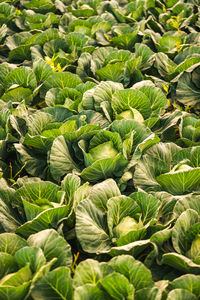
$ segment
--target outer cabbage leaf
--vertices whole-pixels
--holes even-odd
[[[165,253],[162,258],[162,263],[167,265],[180,271],[186,273],[195,274],[199,275],[200,273],[200,265],[193,263],[192,260],[191,260],[185,256],[174,252],[170,252],[172,253]]]
[[[153,286],[153,282],[152,277],[150,270],[146,267],[145,268],[144,264],[139,261],[135,260],[132,256],[125,255],[121,255],[115,257],[111,259],[109,263],[115,271],[126,276],[130,283],[132,283],[136,290],[138,290]]]
[[[186,291],[186,290],[190,292],[195,295],[198,299],[200,295],[200,283],[199,285],[200,280],[200,276],[196,275],[188,274],[185,275],[181,276],[171,282],[169,286],[171,290],[172,289],[182,289]]]
[[[51,150],[50,157],[50,170],[53,177],[53,178],[57,180],[62,176],[74,169],[78,169],[70,154],[69,150],[64,137],[60,136],[54,140]]]
[[[100,208],[102,211],[106,211],[107,209],[107,203],[110,198],[120,196],[121,194],[118,186],[116,182],[112,179],[107,179],[100,183],[93,185],[89,192],[88,198],[94,203],[96,207]]]
[[[71,247],[70,246],[65,239],[61,236],[53,229],[48,229],[39,232],[30,236],[27,241],[29,245],[29,246],[41,248],[42,249],[44,254],[47,261],[51,261],[54,257],[58,258],[53,267],[55,268],[61,266],[66,266],[70,267],[72,263]]]
[[[0,252],[1,252],[7,253],[13,255],[20,249],[28,245],[26,241],[24,239],[17,235],[13,233],[4,233],[0,234]]]
[[[169,292],[167,299],[168,300],[185,300],[189,299],[194,300],[198,299],[195,295],[188,290],[182,289],[183,288],[178,288],[176,289],[175,289]]]
[[[175,195],[180,195],[191,192],[195,190],[199,190],[200,188],[200,168],[193,168],[195,169],[187,170],[183,170],[172,172],[170,172],[157,176],[156,179],[161,186],[167,191]]]
[[[189,251],[189,248],[191,244],[192,241],[187,238],[186,239],[186,235],[191,226],[198,222],[199,222],[199,217],[197,212],[192,209],[188,209],[180,215],[175,224],[172,230],[172,241],[174,249],[180,254],[185,254],[188,249]]]
[[[118,114],[131,108],[135,108],[136,109],[143,115],[144,119],[145,119],[149,117],[151,113],[150,106],[150,101],[145,94],[140,91],[131,89],[125,89],[127,90],[122,90],[115,92],[113,96],[111,101],[113,110]]]
[[[19,227],[17,228],[16,233],[18,233],[24,236],[24,237],[28,237],[32,234],[36,233],[42,230],[47,229],[50,227],[57,228],[59,223],[63,218],[67,217],[69,210],[67,206],[59,206],[61,207],[54,208],[50,208],[42,212],[36,217],[32,220],[25,223]]]
[[[5,79],[5,84],[7,88],[8,88],[16,84],[25,88],[29,88],[33,90],[37,87],[37,83],[36,78],[34,73],[30,68],[26,67],[20,67],[15,69],[8,74]]]
[[[83,249],[88,252],[93,253],[100,253],[110,249],[111,247],[111,242],[109,236],[107,232],[106,223],[106,214],[93,204],[91,200],[86,199],[86,200],[81,201],[76,210],[76,224],[75,228],[78,239],[80,242]]]
[[[127,165],[128,163],[125,159],[122,154],[118,154],[114,159],[112,158],[101,159],[93,163],[88,167],[83,170],[80,175],[84,180],[92,182],[98,182],[99,180],[106,179],[112,177],[116,177],[117,173],[119,177],[121,176],[124,169]]]
[[[40,299],[38,298],[45,299],[72,299],[73,295],[72,282],[70,271],[70,269],[66,267],[59,267],[42,277],[37,280],[33,289],[31,295],[34,299]]]
[[[128,299],[133,299],[134,295],[134,291],[135,291],[134,287],[128,280],[124,275],[114,272],[114,273],[107,275],[101,282],[101,284],[108,294],[113,298],[119,300],[123,297],[123,298]]]
[[[176,97],[179,102],[187,106],[194,106],[195,108],[199,108],[199,100],[200,90],[198,86],[199,78],[199,72],[200,68],[199,67],[191,71],[190,73],[186,72],[179,78],[176,90]]]
[[[45,80],[41,90],[42,95],[45,95],[47,91],[51,88],[60,88],[62,89],[66,87],[73,88],[74,88],[82,82],[78,75],[70,73],[71,72],[58,72],[51,75]]]
[[[100,263],[97,261],[92,259],[88,259],[79,263],[79,265],[77,266],[73,280],[73,286],[76,287],[83,286],[86,284],[94,284],[98,285],[99,282],[107,275],[113,272],[113,268],[106,263],[103,263],[105,262]]]
[[[134,176],[133,177],[134,185],[139,188],[139,187],[147,191],[153,190],[155,191],[163,189],[156,179],[156,177],[162,174],[170,171],[172,161],[174,155],[182,149],[176,145],[172,143],[160,143],[155,145],[154,145],[147,150],[142,157],[142,158],[138,163],[135,168]]]
[[[100,288],[93,284],[86,284],[86,285],[75,288],[74,295],[74,299],[77,300],[85,300],[83,299],[93,300],[94,298],[97,300],[109,300],[109,298],[105,292],[100,289]]]

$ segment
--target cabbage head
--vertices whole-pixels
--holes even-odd
[[[131,231],[134,231],[139,229],[143,226],[135,220],[135,219],[128,216],[126,217],[124,217],[120,223],[113,229],[113,233],[115,234],[117,238],[119,238],[125,235]]]
[[[200,264],[200,234],[197,234],[195,239],[193,241],[191,245],[191,247],[189,251],[187,252],[186,256],[190,258],[194,263],[199,264]]]
[[[143,122],[144,120],[143,116],[142,115],[137,109],[131,108],[130,110],[126,110],[120,113],[119,116],[125,119],[133,119],[139,122]]]

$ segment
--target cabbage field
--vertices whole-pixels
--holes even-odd
[[[195,0],[27,0],[0,0],[0,300],[200,300],[200,1]]]

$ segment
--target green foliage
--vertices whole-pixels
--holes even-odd
[[[200,299],[200,133],[199,111],[200,107],[200,43],[200,18],[198,1],[121,0],[117,1],[83,0],[66,1],[62,0],[0,0],[0,299],[19,300],[57,299],[70,300],[111,300],[115,299],[158,300]]]

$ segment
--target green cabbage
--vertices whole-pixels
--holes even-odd
[[[131,110],[128,110],[124,111],[118,115],[125,119],[133,119],[139,122],[143,122],[144,120],[143,116],[142,115],[137,109],[131,108]]]
[[[188,250],[186,255],[190,258],[191,258],[194,263],[199,264],[200,264],[200,235],[199,233],[193,241],[191,247],[189,251]]]
[[[89,152],[92,157],[94,161],[102,159],[110,158],[114,158],[118,153],[119,152],[115,149],[113,144],[112,141],[109,141],[92,148]]]
[[[117,238],[121,237],[125,235],[131,231],[138,230],[141,226],[135,219],[128,216],[126,217],[124,217],[120,223],[114,228],[113,232]]]

